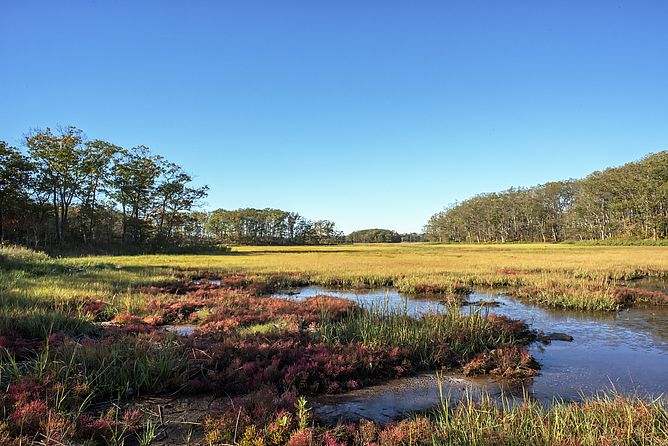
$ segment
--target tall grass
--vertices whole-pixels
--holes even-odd
[[[661,246],[595,246],[522,244],[494,245],[383,244],[312,247],[235,247],[233,253],[221,255],[155,255],[53,259],[23,248],[0,247],[0,294],[20,294],[26,299],[53,302],[85,298],[104,299],[120,311],[132,312],[146,298],[134,292],[138,286],[164,283],[177,280],[179,271],[189,270],[214,271],[220,274],[244,273],[252,280],[269,281],[276,286],[294,286],[312,284],[350,288],[368,288],[392,286],[406,293],[465,293],[477,288],[511,289],[539,304],[583,310],[615,311],[621,304],[614,299],[614,288],[625,280],[643,277],[668,277],[668,248]]]
[[[285,285],[312,284],[350,288],[368,288],[393,286],[406,293],[466,293],[473,289],[484,288],[520,290],[536,302],[545,305],[584,310],[616,311],[620,306],[613,296],[615,286],[623,285],[621,281],[643,277],[668,277],[668,249],[664,246],[590,246],[541,244],[483,245],[418,244],[394,244],[354,245],[318,247],[235,247],[231,254],[216,256],[152,256],[95,258],[102,262],[114,262],[129,267],[149,264],[162,267],[216,270],[222,273],[243,272],[263,281],[270,277],[285,277]]]
[[[665,400],[646,401],[639,398],[623,397],[609,391],[587,399],[580,403],[568,403],[558,402],[548,407],[534,400],[526,398],[520,403],[502,399],[500,404],[485,394],[477,402],[468,394],[463,401],[453,405],[443,398],[441,407],[436,411],[433,423],[434,431],[433,445],[463,445],[488,446],[511,445],[521,446],[546,445],[575,445],[580,446],[621,445],[636,445],[659,446],[668,444],[668,407]]]
[[[341,320],[335,321],[324,319],[319,326],[319,333],[324,342],[346,344],[354,342],[377,348],[406,348],[415,353],[423,367],[442,365],[443,358],[438,356],[443,353],[444,348],[456,356],[467,358],[479,352],[507,343],[514,342],[513,335],[484,314],[484,310],[479,309],[467,315],[461,315],[459,306],[453,305],[449,311],[427,314],[417,318],[410,315],[406,309],[391,308],[386,303],[364,308],[356,308]]]
[[[121,342],[101,343],[90,341],[83,344],[71,341],[55,349],[51,348],[47,340],[43,349],[29,358],[18,361],[8,351],[0,350],[0,387],[4,389],[18,378],[33,377],[38,382],[48,382],[51,387],[67,391],[77,388],[85,387],[96,400],[123,398],[129,393],[133,395],[144,392],[159,392],[169,387],[185,364],[185,358],[175,345],[167,341],[141,336],[126,336]]]

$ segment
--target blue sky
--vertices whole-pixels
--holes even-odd
[[[211,186],[207,208],[274,207],[297,211],[308,218],[331,218],[346,232],[367,227],[386,227],[402,231],[419,231],[428,218],[447,204],[480,193],[574,177],[668,148],[668,1],[467,1],[455,2],[333,1],[63,1],[0,0],[0,138],[16,146],[29,128],[73,124],[91,136],[129,147],[143,144],[185,167],[201,183]]]

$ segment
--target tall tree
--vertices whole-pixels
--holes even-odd
[[[5,240],[8,218],[16,219],[29,204],[28,197],[31,174],[34,167],[30,161],[15,148],[7,145],[4,141],[0,141],[0,242]]]
[[[120,204],[122,216],[122,228],[121,239],[125,242],[130,241],[139,243],[145,242],[149,235],[150,225],[147,220],[154,193],[155,184],[161,173],[162,158],[152,155],[147,147],[139,146],[128,150],[121,150],[112,168],[111,177],[112,195]]]
[[[51,191],[55,234],[56,239],[59,244],[63,243],[68,224],[69,211],[73,201],[79,191],[85,172],[83,164],[85,153],[84,137],[82,131],[75,127],[69,126],[54,133],[48,128],[43,131],[36,131],[26,139],[26,145],[38,168],[41,172],[41,177],[45,183],[45,187]]]
[[[158,208],[158,235],[162,237],[170,238],[175,225],[181,216],[180,214],[191,209],[202,199],[208,194],[208,186],[196,188],[189,186],[193,178],[180,167],[176,163],[164,162],[161,167],[163,174],[162,181],[157,186],[155,192],[155,197]]]
[[[94,237],[95,215],[98,204],[100,202],[99,197],[100,192],[106,190],[111,180],[111,163],[115,156],[121,151],[120,147],[105,141],[99,140],[94,140],[86,143],[86,147],[82,162],[83,177],[81,187],[82,215],[86,215],[88,220],[83,231],[84,241],[92,240]]]

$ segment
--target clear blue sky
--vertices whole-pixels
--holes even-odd
[[[28,128],[73,124],[91,136],[129,147],[144,144],[183,166],[211,187],[207,208],[274,207],[297,211],[308,218],[331,218],[346,232],[367,227],[386,227],[402,231],[419,231],[429,216],[447,204],[480,193],[585,175],[594,170],[626,162],[668,147],[668,3],[664,1],[464,1],[458,2],[330,1],[60,1],[0,0],[0,138],[17,145]]]

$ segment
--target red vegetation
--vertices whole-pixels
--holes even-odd
[[[668,304],[668,294],[658,291],[654,291],[637,288],[625,287],[616,287],[613,293],[615,300],[622,305],[627,305],[639,302],[654,304]]]
[[[484,374],[489,374],[511,380],[528,378],[536,375],[540,367],[533,357],[525,351],[514,345],[504,345],[496,349],[478,354],[474,359],[464,366],[464,374],[468,376]]]
[[[295,322],[304,325],[321,320],[323,317],[338,319],[346,314],[355,307],[354,303],[345,299],[326,296],[316,296],[300,302],[278,298],[245,296],[241,295],[230,294],[216,301],[216,305],[211,307],[211,313],[202,321],[205,329],[227,331],[229,327],[244,326],[279,320]]]
[[[389,423],[383,427],[371,421],[362,421],[356,424],[347,424],[331,428],[315,427],[303,427],[313,425],[308,419],[300,423],[300,414],[295,410],[271,408],[275,411],[258,418],[249,417],[246,407],[242,405],[236,407],[236,411],[231,409],[209,417],[204,424],[206,442],[213,445],[236,444],[242,446],[263,445],[312,446],[320,445],[331,446],[388,446],[411,445],[431,445],[434,426],[426,417],[418,417]]]
[[[414,285],[411,292],[418,294],[445,294],[449,293],[456,294],[467,295],[471,293],[471,289],[467,286],[460,283],[456,283],[450,286],[423,284]]]
[[[36,435],[48,434],[61,443],[91,440],[104,445],[118,432],[132,433],[140,428],[140,412],[114,409],[74,415],[79,404],[91,397],[100,401],[126,391],[111,379],[102,385],[103,376],[90,388],[84,372],[95,370],[105,373],[110,364],[128,370],[138,370],[146,376],[145,384],[136,385],[131,394],[148,391],[184,390],[192,392],[213,392],[231,397],[231,403],[205,422],[206,435],[211,444],[319,445],[340,446],[349,444],[392,445],[421,438],[427,431],[421,418],[381,427],[370,424],[327,430],[309,428],[295,411],[296,396],[343,392],[416,372],[421,366],[421,353],[407,348],[370,347],[361,343],[329,344],[322,342],[315,327],[323,318],[338,320],[357,307],[352,301],[333,297],[319,296],[299,301],[255,295],[263,287],[275,286],[273,281],[251,284],[245,276],[235,275],[223,278],[219,285],[207,281],[144,290],[163,297],[149,300],[144,306],[133,310],[135,314],[119,313],[93,337],[56,334],[49,337],[49,360],[64,364],[76,354],[76,370],[65,378],[52,368],[39,375],[25,375],[0,392],[0,413],[5,414],[0,423],[0,444],[30,443]],[[478,356],[466,366],[467,373],[489,373],[512,378],[535,374],[531,356],[515,347],[505,346]],[[525,323],[492,314],[491,319],[510,339],[528,339],[530,334]],[[462,367],[464,359],[453,353],[446,342],[434,351],[434,362],[446,367]],[[159,329],[159,325],[188,322],[201,324],[201,329],[193,336],[176,336]],[[104,302],[88,300],[78,306],[79,312],[102,321],[111,309]],[[34,345],[20,338],[0,337],[0,346],[15,352],[43,349],[45,342]],[[173,351],[166,368],[147,360],[157,351]],[[281,329],[252,331],[240,328],[275,322]],[[61,407],[54,400],[66,390],[68,403]],[[263,438],[265,443],[254,443],[255,438]]]
[[[303,394],[334,393],[354,389],[378,380],[399,377],[412,371],[411,352],[399,349],[387,350],[369,348],[361,344],[331,345],[316,342],[309,333],[303,332],[282,333],[279,337],[269,337],[259,334],[239,339],[231,336],[222,336],[217,340],[198,338],[191,340],[195,359],[190,364],[192,378],[188,385],[194,390],[212,389],[232,395],[243,394],[262,386],[270,386],[280,392],[293,391]]]
[[[114,409],[99,416],[85,414],[78,417],[64,413],[57,413],[50,405],[53,397],[63,390],[53,375],[43,376],[41,382],[30,376],[23,377],[9,386],[5,392],[0,392],[0,412],[8,414],[6,431],[0,430],[0,442],[4,444],[32,444],[34,438],[38,436],[46,437],[54,442],[44,444],[61,444],[70,439],[86,440],[95,439],[106,443],[111,437],[113,432],[121,430],[130,434],[140,428],[141,415],[135,411],[126,411],[120,414]],[[84,399],[89,390],[87,386],[75,386],[68,390],[75,396],[81,392],[80,402]]]
[[[518,269],[512,268],[502,268],[497,271],[497,274],[506,275],[517,275],[522,274],[522,271]]]

